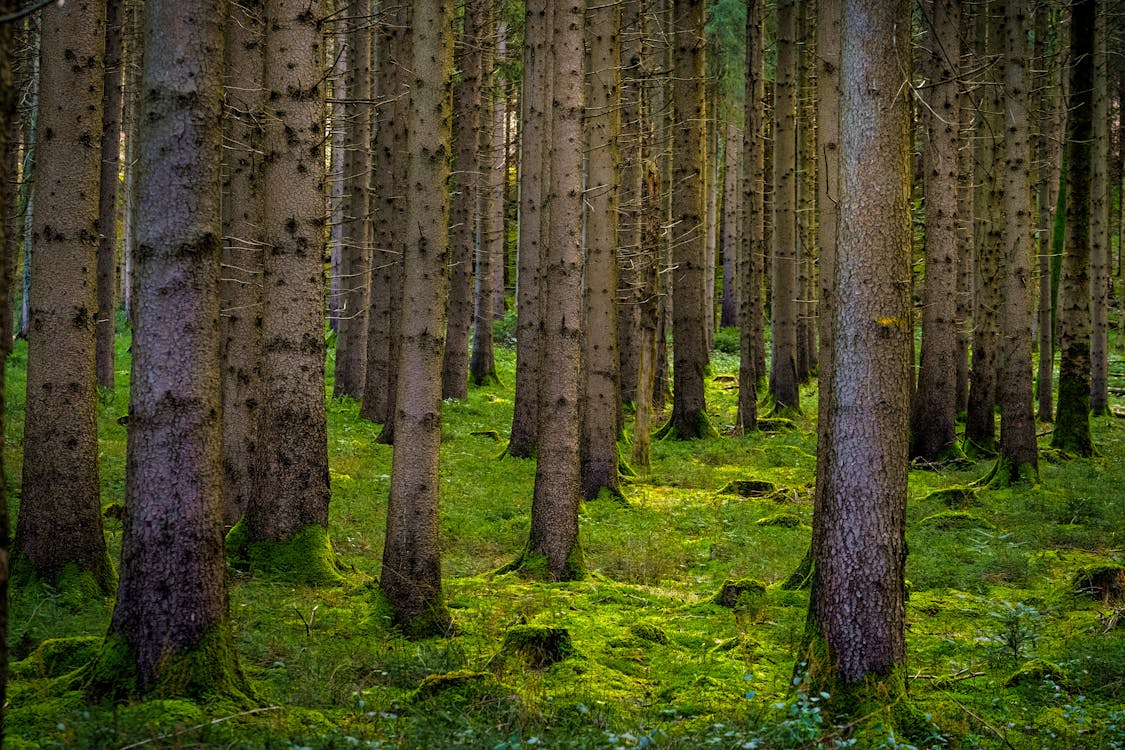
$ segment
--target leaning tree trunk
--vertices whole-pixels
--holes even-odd
[[[1091,31],[1095,23],[1095,0],[1076,0],[1072,6],[1071,31],[1071,62],[1067,108],[1068,115],[1066,153],[1066,231],[1058,296],[1058,344],[1060,358],[1056,421],[1051,446],[1079,456],[1091,456],[1094,451],[1090,430],[1091,336],[1090,303],[1091,173],[1092,169],[1094,52]]]
[[[911,328],[909,287],[911,234],[910,230],[908,138],[909,105],[903,84],[910,60],[887,51],[909,51],[909,5],[904,1],[846,0],[842,13],[840,219],[836,282],[839,292],[833,316],[832,434],[818,460],[825,486],[814,511],[813,551],[814,567],[808,624],[808,666],[814,687],[829,692],[833,709],[861,716],[872,706],[898,700],[905,692],[904,579]]]
[[[230,632],[222,526],[222,470],[220,402],[219,290],[222,236],[221,191],[223,36],[225,13],[216,13],[215,3],[198,0],[153,0],[148,2],[141,130],[138,148],[138,215],[137,302],[134,319],[126,491],[121,580],[109,633],[87,688],[94,694],[122,698],[157,693],[164,697],[220,696],[245,701],[250,689],[239,668]]]
[[[65,7],[52,6],[43,10],[36,166],[35,203],[30,270],[30,307],[22,495],[14,544],[13,573],[41,577],[56,584],[69,569],[92,577],[100,591],[112,592],[115,578],[107,553],[101,522],[96,414],[95,327],[97,307],[98,186],[100,171],[104,34],[104,5],[92,2]]]
[[[413,5],[412,54],[409,68],[407,218],[408,235],[402,239],[404,309],[400,351],[394,451],[380,587],[391,606],[394,623],[412,638],[449,633],[451,619],[442,599],[439,529],[439,451],[441,439],[442,367],[449,274],[449,199],[447,189],[451,144],[453,0],[419,0]]]

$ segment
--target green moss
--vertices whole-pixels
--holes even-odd
[[[922,498],[922,502],[934,502],[943,504],[952,509],[964,509],[974,504],[978,490],[972,487],[965,486],[963,487],[954,487],[941,489],[930,493]]]
[[[787,591],[795,591],[810,588],[813,569],[813,560],[811,544],[795,570],[779,585],[781,589]]]
[[[752,479],[732,480],[719,491],[722,494],[735,494],[742,497],[749,498],[759,498],[768,497],[774,494],[778,490],[773,482],[762,480]]]
[[[112,561],[107,553],[100,571],[92,571],[80,570],[76,563],[69,563],[57,572],[42,574],[34,569],[25,556],[17,554],[13,557],[9,585],[14,589],[36,589],[44,585],[52,587],[59,596],[59,601],[70,610],[77,610],[87,605],[92,600],[114,596],[117,584],[117,575]]]
[[[756,521],[756,526],[771,527],[796,528],[801,527],[801,519],[794,514],[783,512],[761,518]]]
[[[1001,456],[996,461],[990,476],[985,484],[992,489],[1003,489],[1018,484],[1037,484],[1039,480],[1038,464],[1034,461],[1020,462]]]
[[[567,628],[536,625],[518,625],[507,630],[499,653],[492,661],[499,663],[511,657],[519,657],[534,669],[543,669],[563,660],[577,656],[577,652],[573,645],[570,633]]]
[[[797,429],[797,423],[791,418],[780,416],[772,416],[757,419],[757,429],[762,432],[780,432],[793,431]]]
[[[250,541],[245,521],[241,520],[228,532],[226,543],[228,558],[235,568],[249,569],[266,578],[289,583],[313,586],[336,586],[346,584],[344,573],[348,571],[340,562],[333,549],[326,528],[317,524],[308,525],[294,533],[288,540],[280,542],[260,542]]]
[[[990,531],[996,531],[996,525],[972,513],[961,510],[950,510],[936,513],[924,518],[919,522],[920,526],[934,528],[945,531],[952,530],[975,529],[982,529]]]
[[[27,658],[11,665],[11,676],[18,678],[54,678],[73,671],[93,661],[98,654],[103,639],[93,636],[77,636],[68,638],[48,639],[39,644]]]
[[[1125,566],[1114,562],[1089,564],[1079,569],[1072,578],[1072,587],[1075,592],[1088,595],[1106,603],[1113,603],[1120,602],[1125,594]]]
[[[727,579],[711,600],[718,605],[754,615],[758,614],[764,605],[766,590],[766,586],[760,581],[748,578],[735,580]]]
[[[530,549],[530,542],[515,560],[503,566],[495,572],[498,575],[517,571],[522,577],[545,581],[575,581],[584,579],[586,575],[585,562],[580,540],[575,539],[561,572],[557,576],[551,568],[545,555]]]
[[[1072,682],[1066,671],[1056,664],[1042,659],[1034,659],[1024,664],[1020,668],[1005,679],[1004,686],[1009,688],[1033,685],[1038,686],[1048,679],[1067,690],[1072,686]]]
[[[631,634],[637,638],[654,643],[661,644],[667,644],[668,640],[664,630],[652,623],[643,621],[639,621],[630,624],[628,629]]]
[[[674,421],[670,420],[653,435],[654,440],[685,440],[710,439],[719,437],[719,433],[712,423],[706,412],[701,410],[695,414],[694,422],[695,422],[693,434],[684,434],[674,426]]]
[[[412,703],[431,701],[449,702],[461,705],[498,700],[504,696],[504,690],[493,673],[460,670],[447,673],[427,675],[409,697]]]

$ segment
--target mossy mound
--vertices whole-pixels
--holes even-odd
[[[97,656],[103,640],[95,636],[77,636],[69,638],[49,639],[39,644],[28,657],[11,665],[12,676],[19,678],[51,678],[58,677],[73,671],[93,661]]]
[[[756,525],[766,527],[798,528],[801,524],[801,519],[794,514],[782,512],[761,518],[756,521]]]
[[[1092,564],[1080,568],[1075,574],[1072,580],[1072,586],[1075,592],[1088,595],[1107,604],[1121,602],[1125,593],[1125,566],[1114,562]]]
[[[640,621],[630,624],[628,629],[631,635],[642,640],[659,644],[668,644],[668,639],[664,631],[656,625],[649,622]]]
[[[989,531],[996,531],[996,525],[974,514],[963,510],[950,510],[933,514],[924,518],[919,522],[920,526],[938,529],[943,531],[973,529],[983,529]]]
[[[573,644],[569,630],[565,628],[534,625],[517,625],[507,630],[500,651],[493,660],[503,661],[510,657],[522,658],[533,669],[544,669],[560,661],[577,656],[578,653]]]
[[[963,510],[974,504],[978,489],[971,487],[953,487],[934,491],[922,498],[922,502],[931,501],[941,503],[954,510]]]
[[[1066,671],[1058,665],[1042,659],[1033,659],[1022,666],[1004,681],[1004,687],[1008,688],[1026,686],[1038,686],[1048,680],[1068,691],[1072,685],[1072,681]]]
[[[33,568],[25,556],[17,554],[12,557],[9,584],[12,589],[21,589],[26,591],[40,587],[51,587],[58,596],[58,600],[69,610],[76,611],[88,605],[92,601],[113,596],[116,590],[118,578],[114,564],[107,552],[100,569],[96,571],[82,570],[74,563],[69,563],[59,570],[52,573],[41,574]]]
[[[785,417],[774,416],[772,417],[758,418],[756,422],[758,430],[762,432],[775,432],[792,431],[797,429],[797,425],[795,421]]]
[[[410,696],[411,703],[430,701],[452,702],[458,704],[475,704],[498,700],[504,696],[504,690],[493,673],[462,670],[426,676]]]
[[[233,566],[240,569],[248,569],[266,578],[300,585],[319,586],[337,586],[346,584],[344,574],[349,571],[340,562],[333,549],[326,528],[317,524],[311,524],[297,531],[287,540],[280,542],[255,542],[250,540],[245,521],[241,520],[227,533],[226,544],[228,559]]]
[[[771,482],[763,480],[749,479],[742,480],[733,480],[718,491],[722,494],[734,494],[746,498],[764,498],[772,496],[777,490],[776,486]]]
[[[758,612],[764,601],[766,593],[766,585],[755,579],[746,578],[735,580],[727,579],[712,599],[715,604],[740,611]]]

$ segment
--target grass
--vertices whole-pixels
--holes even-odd
[[[624,488],[627,505],[604,499],[585,503],[580,529],[590,577],[578,583],[545,584],[492,573],[515,556],[527,540],[534,471],[533,461],[499,457],[503,446],[480,432],[509,430],[512,406],[514,354],[498,347],[499,386],[471,390],[467,401],[445,403],[442,450],[442,523],[445,594],[459,630],[456,638],[409,642],[390,629],[374,598],[382,548],[392,449],[373,443],[379,428],[360,419],[355,400],[328,400],[332,544],[344,562],[355,568],[345,586],[321,589],[284,585],[230,572],[230,603],[237,648],[258,700],[258,709],[177,701],[92,705],[42,674],[18,665],[10,689],[7,747],[463,748],[795,748],[855,740],[855,747],[908,747],[879,714],[845,730],[834,729],[818,708],[820,698],[794,689],[795,654],[804,626],[808,593],[781,591],[776,585],[797,566],[809,542],[816,425],[806,415],[793,431],[732,437],[737,391],[721,377],[709,385],[710,417],[726,438],[689,443],[655,442],[650,466]],[[968,748],[1125,748],[1125,630],[1120,603],[1104,603],[1072,592],[1072,578],[1083,565],[1123,559],[1125,420],[1108,417],[1093,420],[1099,458],[1043,464],[1040,486],[978,491],[965,511],[988,523],[921,522],[949,509],[933,491],[967,485],[987,472],[986,463],[948,471],[911,471],[908,513],[908,669],[912,699],[933,720],[933,736],[912,738],[914,746]],[[12,593],[11,646],[15,660],[27,656],[45,639],[104,635],[113,604],[108,599],[74,603],[46,586]],[[99,402],[103,504],[123,501],[125,429],[115,421],[127,411],[128,335],[119,342],[118,388]],[[497,658],[509,630],[518,625],[566,628],[573,655],[541,670],[514,656]],[[13,520],[17,511],[26,348],[21,342],[8,364],[6,464]],[[724,608],[711,601],[725,580],[748,578],[767,583],[766,596],[751,607]],[[766,498],[745,498],[719,490],[738,478],[767,480],[783,491]],[[738,358],[717,351],[711,364],[716,377],[734,373]],[[120,552],[120,522],[105,520],[112,554]],[[814,385],[802,391],[805,415],[816,414]],[[784,525],[758,524],[781,513],[797,519]]]

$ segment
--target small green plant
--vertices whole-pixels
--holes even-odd
[[[1016,664],[1034,656],[1034,652],[1043,629],[1043,614],[1033,606],[1020,602],[1012,603],[1002,600],[998,606],[986,614],[995,622],[995,628],[985,633],[981,639],[985,645],[988,659],[997,665],[1006,661]]]

